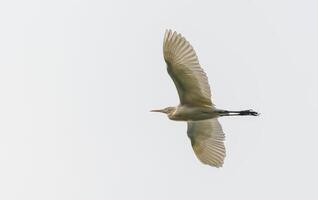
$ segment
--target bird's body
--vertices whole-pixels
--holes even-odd
[[[214,118],[218,116],[218,114],[214,108],[206,106],[207,107],[201,106],[191,106],[183,105],[179,105],[175,107],[173,107],[174,111],[169,113],[168,115],[169,119],[176,121],[195,121],[209,119]]]
[[[223,116],[246,115],[258,116],[257,112],[251,110],[235,111],[229,111],[215,108],[215,107],[211,100],[211,93],[207,77],[200,65],[198,59],[194,50],[187,40],[179,34],[168,29],[165,34],[163,48],[165,62],[167,63],[167,70],[175,85],[179,95],[180,103],[177,107],[169,107],[162,109],[151,111],[166,113],[171,120],[180,121],[187,121],[188,125],[187,134],[191,141],[192,147],[200,161],[211,166],[219,167],[223,165],[224,157],[225,159],[224,134],[222,128],[217,118]]]

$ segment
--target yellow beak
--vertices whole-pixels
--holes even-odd
[[[163,114],[163,109],[155,109],[153,110],[149,111],[151,112],[162,112]]]

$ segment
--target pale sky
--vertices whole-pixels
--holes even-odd
[[[317,1],[270,0],[266,1],[246,0],[211,1],[169,0],[151,1],[145,0],[123,1],[68,0],[48,1],[33,0],[27,1],[1,1],[0,10],[0,199],[7,200],[112,200],[213,199],[217,200],[238,199],[251,200],[260,199],[318,199],[317,187],[318,183],[318,130],[317,126],[318,98],[317,88],[318,48]],[[170,121],[164,115],[149,112],[150,109],[178,105],[178,97],[174,85],[167,73],[162,53],[163,36],[166,28],[174,29],[185,36],[196,50],[200,63],[208,75],[214,102],[218,108],[237,110],[253,108],[261,113],[261,117],[231,117],[219,119],[226,135],[227,156],[223,167],[219,169],[201,164],[195,156],[186,133],[186,123]]]

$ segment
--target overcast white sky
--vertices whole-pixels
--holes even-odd
[[[133,199],[143,200],[182,199],[246,199],[317,199],[318,171],[318,130],[317,126],[318,98],[317,88],[318,46],[318,1],[267,0],[219,1],[160,0],[108,1],[69,0],[51,1],[1,1],[0,8],[0,199],[7,200],[94,200],[110,200]],[[179,104],[175,87],[166,71],[162,53],[162,42],[165,28],[170,28],[183,34],[195,48],[201,64],[209,77],[214,103],[220,108],[237,110],[252,108],[262,113],[261,117],[220,118],[226,137],[227,156],[223,168],[218,169],[203,165],[196,159],[186,134],[186,123],[169,121],[166,116],[150,112],[148,110]]]

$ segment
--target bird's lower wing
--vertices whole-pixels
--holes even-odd
[[[188,121],[188,128],[187,133],[189,138],[190,138],[193,149],[198,159],[203,163],[212,166],[216,167],[220,167],[223,165],[224,159],[226,155],[224,143],[225,136],[221,126],[217,119],[207,119],[209,120],[195,121]]]

